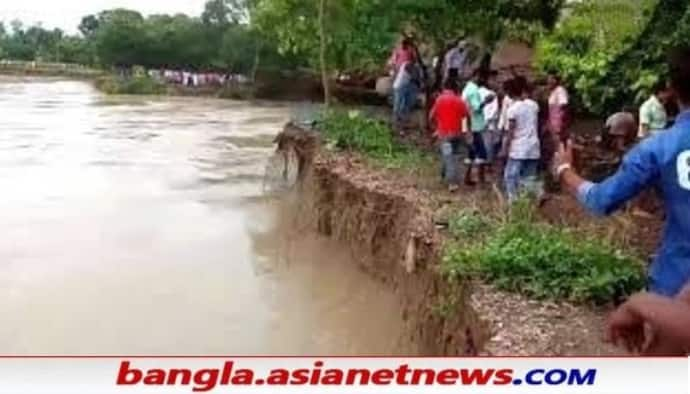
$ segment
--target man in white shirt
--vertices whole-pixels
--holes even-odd
[[[667,128],[668,116],[665,107],[665,103],[671,99],[672,93],[664,81],[657,84],[654,88],[654,92],[648,100],[640,106],[639,115],[640,121],[638,135],[639,138],[645,138]]]
[[[466,41],[460,39],[455,46],[446,53],[444,61],[444,81],[450,78],[457,80],[464,75],[464,69],[466,62],[466,53],[465,49],[466,45]]]
[[[509,123],[509,129],[505,146],[508,159],[504,174],[505,187],[509,199],[512,203],[519,197],[520,189],[528,183],[536,186],[538,166],[541,153],[538,131],[539,107],[537,103],[529,97],[529,91],[527,82],[523,77],[518,77],[511,84],[512,94],[515,101],[508,110],[507,114]]]
[[[483,102],[487,102],[483,110],[486,123],[486,130],[483,134],[485,144],[487,151],[487,160],[488,164],[493,163],[495,156],[497,152],[495,148],[496,144],[499,140],[498,124],[499,120],[499,107],[498,98],[495,91],[491,90],[488,82],[480,87],[479,91]]]

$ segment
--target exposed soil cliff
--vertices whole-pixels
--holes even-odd
[[[279,151],[298,158],[299,175],[296,187],[299,193],[298,206],[292,214],[299,226],[300,231],[310,229],[333,238],[349,246],[355,259],[361,268],[398,293],[409,339],[422,355],[616,355],[616,350],[602,342],[605,310],[567,304],[529,300],[517,294],[502,292],[487,284],[471,280],[455,284],[443,276],[439,269],[443,251],[444,233],[435,224],[434,218],[441,204],[449,199],[435,191],[420,188],[416,182],[395,177],[386,171],[373,169],[355,155],[329,152],[320,145],[319,134],[289,124],[277,139]]]
[[[423,355],[476,355],[488,337],[488,326],[480,321],[470,306],[465,286],[447,283],[436,269],[440,256],[442,241],[433,224],[433,211],[419,202],[425,200],[414,187],[401,188],[399,184],[393,185],[387,180],[351,165],[353,161],[322,152],[319,147],[317,134],[288,125],[278,140],[279,150],[294,150],[300,159],[300,208],[295,216],[298,221],[351,247],[353,256],[363,270],[387,285],[399,295],[403,315],[408,325],[409,339]]]

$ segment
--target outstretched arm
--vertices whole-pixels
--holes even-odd
[[[577,174],[573,166],[573,156],[571,143],[561,144],[554,160],[554,172],[566,190],[577,197],[579,201],[593,213],[599,215],[608,215],[618,209],[621,205],[635,196],[654,182],[659,176],[659,169],[652,145],[653,141],[645,141],[632,150],[624,159],[622,165],[616,173],[601,183],[593,183],[586,180]]]
[[[572,167],[572,158],[567,163],[567,167],[560,167],[560,180],[563,187],[572,195],[577,196],[578,192],[582,186],[588,182],[586,180],[576,173]],[[567,150],[572,151],[572,147],[568,146]],[[557,166],[556,170],[558,173],[559,169]],[[572,156],[572,152],[568,154]],[[561,164],[565,165],[565,162]]]

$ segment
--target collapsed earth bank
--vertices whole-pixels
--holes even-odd
[[[355,155],[331,152],[322,145],[319,133],[290,123],[276,139],[278,155],[284,156],[286,169],[291,157],[297,168],[294,209],[290,209],[289,219],[293,228],[312,230],[336,240],[349,248],[358,267],[395,292],[398,297],[408,341],[420,356],[515,355],[614,355],[616,350],[602,343],[600,331],[603,326],[603,313],[583,307],[529,300],[517,294],[507,293],[475,280],[451,281],[443,275],[440,268],[443,252],[444,236],[434,222],[433,196],[412,182],[396,179],[385,171],[371,168]]]

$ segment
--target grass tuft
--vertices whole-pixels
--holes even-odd
[[[443,263],[443,271],[451,278],[477,276],[487,280],[501,289],[521,293],[534,298],[543,299],[566,300],[601,304],[619,300],[643,288],[645,281],[644,269],[640,261],[623,253],[598,239],[585,237],[570,230],[543,223],[538,220],[531,201],[526,199],[515,204],[501,219],[492,219],[474,212],[459,211],[450,222],[450,231],[455,239],[446,247]]]
[[[411,170],[415,171],[435,165],[434,157],[428,153],[397,142],[394,138],[394,132],[386,122],[363,115],[360,111],[328,110],[322,114],[321,123],[321,129],[328,143],[337,149],[342,150],[359,152],[372,161],[376,165],[387,169],[400,170]]]

